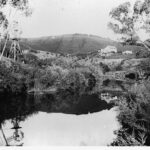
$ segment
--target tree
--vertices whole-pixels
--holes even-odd
[[[24,15],[26,16],[30,16],[32,13],[32,11],[30,7],[29,6],[29,1],[27,0],[0,0],[0,10],[1,8],[0,15],[0,33],[1,31],[0,35],[1,35],[0,39],[3,38],[5,38],[6,39],[4,45],[0,59],[1,61],[1,57],[2,57],[6,47],[7,42],[9,38],[9,30],[11,23],[10,18],[13,10],[14,12],[15,10],[14,15],[17,11],[17,13],[20,12]],[[9,8],[9,12],[4,11],[4,8],[7,8],[5,7]]]
[[[134,4],[134,6],[132,7],[130,2],[126,2],[122,4],[121,4],[117,7],[112,9],[109,14],[112,20],[112,21],[108,23],[108,27],[114,31],[114,33],[118,34],[122,36],[121,39],[125,44],[133,45],[136,44],[137,41],[139,41],[147,48],[145,44],[140,41],[140,38],[137,33],[138,33],[139,30],[142,29],[146,31],[150,31],[150,0],[144,0],[143,2],[139,0],[137,0]]]
[[[135,31],[134,26],[135,19],[133,15],[131,17],[129,16],[130,12],[130,8],[131,6],[130,2],[126,2],[113,9],[112,10],[109,15],[117,22],[109,22],[108,26],[116,33],[118,34],[122,34],[122,39],[125,41],[127,41],[129,38],[132,42],[133,40],[133,36],[135,35]]]
[[[0,0],[0,10],[1,8],[0,15],[0,28],[7,29],[10,23],[11,23],[9,19],[10,16],[11,18],[11,14],[13,10],[18,11],[25,15],[26,16],[30,16],[32,13],[32,11],[30,7],[29,6],[29,1],[27,0]],[[7,8],[5,7],[9,8],[9,12],[4,11],[4,8]]]

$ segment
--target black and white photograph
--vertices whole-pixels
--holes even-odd
[[[114,148],[126,146],[134,147],[137,146],[150,146],[150,0],[0,0],[0,148],[15,147],[61,147],[65,146],[78,147],[97,147]]]

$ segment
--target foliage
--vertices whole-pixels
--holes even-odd
[[[68,75],[67,75],[63,78],[62,79],[60,82],[60,83],[59,87],[65,89],[70,89],[73,93],[77,93],[81,92],[81,93],[83,92],[85,88],[87,83],[85,77],[82,73],[74,71],[73,69],[72,71],[70,71]]]
[[[100,65],[100,66],[103,70],[103,73],[111,71],[110,70],[110,68],[108,67],[109,66],[101,62]]]
[[[0,12],[0,27],[3,27],[1,28],[6,29],[8,26],[8,19],[7,21],[5,14],[4,16],[3,12]]]
[[[150,27],[148,21],[149,23],[149,18],[150,10],[149,12],[150,1],[148,0],[146,0],[142,1],[138,0],[134,3],[133,10],[130,2],[126,2],[111,10],[110,14],[109,14],[112,19],[112,22],[109,22],[108,27],[113,30],[116,34],[120,34],[122,37],[123,42],[130,45],[135,45],[139,38],[137,35],[137,33],[140,29],[144,29],[147,31],[148,31]]]
[[[37,65],[39,60],[38,57],[32,54],[25,54],[21,60],[22,61],[24,61],[24,63],[32,65]]]
[[[2,28],[3,32],[5,28],[6,29],[7,29],[9,24],[11,24],[10,20],[9,20],[8,16],[6,16],[4,9],[5,7],[9,8],[8,7],[11,9],[12,8],[16,9],[16,10],[21,12],[26,16],[30,16],[32,13],[32,11],[30,7],[29,6],[29,1],[27,0],[0,0],[0,9],[1,7],[0,16],[0,28]],[[5,36],[4,31],[3,33],[2,31],[3,36]]]
[[[1,63],[0,66],[0,71],[1,69],[0,75],[0,79],[2,80],[0,85],[0,89],[3,91],[18,93],[22,92],[26,92],[26,85],[24,83],[24,78],[20,78],[18,81],[17,74],[12,73],[11,67],[9,70],[4,64]]]
[[[136,50],[135,55],[136,58],[149,58],[150,56],[150,52],[149,51],[141,50]]]
[[[131,90],[132,94],[129,94],[126,98],[122,98],[117,101],[116,103],[119,107],[119,112],[118,119],[122,126],[122,128],[116,133],[117,135],[117,139],[111,144],[113,145],[124,146],[143,145],[148,145],[150,144],[148,141],[150,137],[150,110],[150,96],[149,92],[150,88],[150,82],[147,80],[143,80],[142,83],[137,84],[137,87],[132,89]]]
[[[142,146],[146,143],[144,143],[145,139],[143,139],[139,137],[139,141],[137,140],[134,134],[128,134],[125,129],[124,130],[120,130],[116,133],[117,135],[117,139],[110,145],[115,146]],[[142,141],[140,140],[142,139]]]

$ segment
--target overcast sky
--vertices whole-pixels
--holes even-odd
[[[108,29],[107,24],[109,20],[109,13],[112,8],[119,5],[121,3],[127,1],[125,0],[30,0],[30,4],[33,9],[33,13],[31,17],[27,18],[22,18],[21,20],[21,24],[23,32],[22,36],[25,37],[30,37],[51,36],[63,34],[81,33],[97,35],[104,37],[108,37],[114,39],[115,36],[114,36],[113,32]],[[134,0],[130,0],[130,2],[136,1]]]

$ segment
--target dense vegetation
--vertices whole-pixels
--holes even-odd
[[[16,93],[23,92],[27,92],[30,90],[37,90],[35,89],[42,90],[47,89],[47,90],[52,87],[55,87],[59,89],[69,89],[74,91],[78,90],[81,92],[92,90],[96,82],[97,75],[96,74],[96,68],[92,65],[88,67],[83,66],[77,62],[75,64],[73,60],[70,60],[68,63],[65,59],[65,57],[60,58],[44,59],[46,60],[40,59],[34,55],[30,54],[26,54],[23,58],[20,59],[25,63],[21,64],[12,62],[10,66],[7,66],[5,62],[1,62],[0,65],[0,71],[1,69],[0,76],[1,82],[0,87],[1,91],[6,91]],[[101,72],[105,69],[101,68]]]
[[[120,130],[116,132],[117,136],[117,138],[112,144],[112,145],[117,146],[133,146],[146,145],[150,145],[149,141],[150,137],[150,117],[149,119],[150,113],[150,101],[149,103],[150,97],[149,93],[150,87],[150,82],[147,80],[143,80],[133,88],[130,92],[127,97],[123,97],[119,99],[115,103],[118,107],[119,112],[118,119],[122,126]]]
[[[118,120],[122,126],[119,131],[114,132],[118,136],[111,145],[116,146],[137,146],[150,145],[150,119],[149,117],[150,113],[149,108],[150,110],[150,95],[149,93],[150,89],[149,72],[150,66],[149,61],[149,43],[146,42],[150,40],[144,42],[140,40],[138,33],[139,30],[142,29],[149,33],[149,18],[150,10],[149,12],[150,0],[139,1],[134,1],[133,8],[130,2],[125,2],[116,7],[111,10],[109,15],[112,19],[108,26],[117,34],[121,35],[121,40],[123,44],[128,45],[137,45],[137,43],[140,43],[147,48],[148,51],[144,51],[141,49],[140,51],[136,51],[135,58],[148,58],[147,60],[141,62],[135,66],[136,70],[142,72],[143,77],[139,80],[132,86],[128,90],[126,96],[121,95],[115,103],[118,107],[119,114],[118,115]],[[123,69],[120,64],[117,69]],[[136,26],[138,23],[138,29]]]
[[[140,43],[144,46],[149,50],[149,47],[139,38],[141,38],[138,33],[141,29],[146,31],[148,34],[149,30],[149,16],[150,12],[149,9],[150,5],[150,1],[148,0],[138,0],[134,2],[133,7],[132,4],[129,2],[131,1],[125,2],[116,7],[111,10],[109,14],[111,18],[111,22],[109,22],[108,27],[114,31],[114,33],[119,34],[121,37],[121,42],[126,45],[137,45],[135,44]]]

